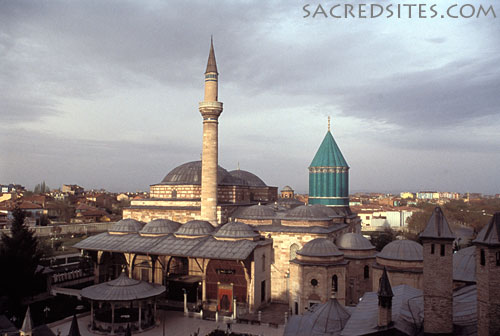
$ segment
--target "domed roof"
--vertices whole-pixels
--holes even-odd
[[[231,216],[235,218],[252,219],[265,219],[273,217],[275,217],[275,212],[271,207],[258,204],[259,205],[255,205],[248,207],[240,208],[237,213],[233,216]]]
[[[418,243],[414,241],[408,240],[395,240],[385,246],[382,250],[377,256],[378,257],[391,260],[412,261],[423,261],[423,247]]]
[[[460,250],[453,254],[453,280],[459,281],[472,282],[476,282],[475,261],[475,246],[471,246]]]
[[[197,220],[191,220],[186,223],[181,225],[179,229],[175,233],[176,235],[197,236],[209,235],[214,231],[214,227],[207,221]]]
[[[368,239],[357,233],[345,233],[337,239],[336,244],[339,249],[354,250],[371,250],[375,248]]]
[[[133,219],[123,219],[119,221],[112,225],[111,229],[107,230],[110,232],[137,232],[141,230],[144,224],[144,223],[138,221]]]
[[[329,217],[322,209],[308,205],[302,205],[289,210],[286,214],[284,219],[296,219],[317,220],[329,220]]]
[[[289,186],[287,185],[283,187],[282,191],[295,191]]]
[[[260,235],[254,231],[252,227],[247,224],[239,222],[229,222],[222,226],[214,236],[218,238],[252,238],[257,237]]]
[[[196,185],[201,185],[201,173],[202,161],[193,161],[191,162],[185,163],[171,170],[165,177],[160,184],[177,185],[187,184]],[[218,185],[246,185],[246,183],[240,179],[232,177],[224,168],[218,166],[217,175],[218,173]]]
[[[297,253],[302,256],[317,257],[323,257],[340,256],[344,254],[340,251],[338,249],[332,241],[326,238],[317,238],[310,241],[304,245],[302,249],[298,250]]]
[[[93,300],[104,301],[126,301],[142,299],[156,296],[165,292],[165,287],[158,284],[153,284],[145,281],[141,281],[130,278],[123,271],[117,279],[88,287],[82,289],[81,293],[83,297]]]
[[[237,169],[237,170],[230,171],[229,174],[234,177],[245,181],[249,186],[256,187],[265,187],[266,185],[259,177],[252,173],[244,170]]]
[[[325,205],[321,204],[313,204],[315,205],[310,205],[314,208],[316,208],[320,210],[330,217],[343,217],[344,214],[343,213],[340,208],[329,207]]]
[[[178,230],[181,224],[177,222],[171,220],[165,219],[155,219],[147,223],[140,232],[140,233],[151,234],[168,234],[173,233]]]

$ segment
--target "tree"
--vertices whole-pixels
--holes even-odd
[[[16,310],[19,306],[24,298],[32,295],[37,283],[36,275],[36,271],[41,255],[38,241],[34,234],[24,223],[26,213],[17,207],[12,212],[13,220],[11,225],[10,236],[2,232],[0,248],[0,268],[3,274],[0,278],[0,294],[8,297],[8,305],[11,310]]]
[[[48,192],[50,192],[50,188],[47,186],[46,185],[44,180],[42,183],[36,185],[34,189],[34,193],[37,194],[42,194]]]
[[[371,240],[372,243],[375,247],[377,251],[381,251],[385,246],[391,242],[396,239],[396,237],[393,231],[389,228],[386,228],[384,232],[379,234],[380,235],[372,235]]]

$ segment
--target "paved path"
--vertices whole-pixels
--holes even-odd
[[[199,335],[204,336],[217,328],[222,330],[226,330],[226,323],[202,320],[194,318],[184,317],[182,312],[171,311],[167,311],[165,323],[165,336],[189,336],[199,329]],[[277,336],[282,336],[284,331],[284,326],[277,328],[258,325],[244,324],[232,324],[232,331],[243,333],[248,333],[254,335]],[[68,334],[71,323],[71,319],[68,318],[59,324],[54,323],[49,327],[57,336],[59,331],[61,336],[69,335]],[[89,332],[87,327],[90,323],[90,315],[78,317],[78,320],[81,336],[91,336],[96,335]],[[143,336],[163,336],[163,329],[161,325],[155,328],[136,335]],[[158,314],[162,314],[161,310]]]

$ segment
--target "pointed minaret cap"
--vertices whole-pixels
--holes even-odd
[[[213,44],[213,39],[211,36],[211,43],[208,61],[207,64],[207,66],[205,74],[208,73],[214,72],[218,74],[215,55]]]
[[[420,238],[443,239],[449,239],[454,240],[456,237],[452,230],[451,230],[449,225],[440,207],[436,207],[433,212],[430,218],[424,231],[420,234]]]
[[[496,212],[493,216],[489,223],[483,227],[483,228],[479,233],[477,237],[472,243],[476,243],[494,246],[500,246],[500,212]]]
[[[380,278],[378,294],[379,297],[392,297],[394,296],[387,273],[385,266],[384,268],[383,273],[381,278]]]
[[[31,318],[30,309],[30,308],[29,305],[21,328],[20,331],[25,334],[33,332],[32,331],[33,327],[33,323]]]
[[[74,313],[73,317],[69,331],[68,336],[81,336],[79,329],[78,322],[75,314]]]

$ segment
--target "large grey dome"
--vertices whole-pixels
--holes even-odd
[[[269,206],[265,206],[260,204],[256,205],[254,205],[249,207],[245,207],[238,210],[238,211],[235,215],[231,216],[235,218],[252,219],[267,219],[275,217],[275,211],[271,208]]]
[[[264,181],[254,174],[250,172],[243,170],[237,169],[239,170],[234,170],[229,172],[230,175],[234,177],[242,180],[246,182],[249,186],[254,187],[265,187],[266,185]]]
[[[162,184],[177,185],[187,184],[194,185],[201,185],[201,175],[202,161],[193,161],[181,165],[171,170],[165,177],[161,182]],[[218,173],[218,185],[246,185],[246,182],[232,176],[222,167],[218,166],[217,175]]]
[[[138,221],[133,219],[123,219],[119,221],[112,225],[111,229],[109,229],[109,232],[118,232],[122,233],[137,232],[141,230],[144,224],[144,223]]]
[[[395,240],[385,246],[382,250],[377,256],[378,257],[391,260],[410,261],[423,261],[423,247],[419,243],[409,240]]]
[[[332,241],[326,238],[317,238],[310,241],[304,245],[302,249],[298,250],[297,253],[302,256],[317,257],[326,257],[339,256],[343,255],[343,254]]]
[[[197,220],[193,220],[181,225],[179,229],[174,233],[178,235],[193,236],[199,236],[210,235],[214,231],[214,227],[210,223],[206,221]]]
[[[257,237],[260,235],[254,231],[252,227],[247,224],[239,222],[229,222],[222,226],[214,236],[218,238],[252,238]]]
[[[476,282],[475,261],[475,246],[471,246],[460,250],[453,254],[453,280],[459,281],[472,282]]]
[[[339,249],[352,250],[371,250],[375,248],[368,239],[357,233],[345,233],[337,239],[336,244]]]
[[[319,208],[308,205],[303,205],[294,208],[287,212],[284,219],[294,219],[315,220],[330,220],[329,216],[326,214]]]
[[[180,223],[171,220],[165,219],[155,219],[147,223],[140,232],[140,233],[149,234],[168,234],[173,233],[177,231],[181,225]]]

